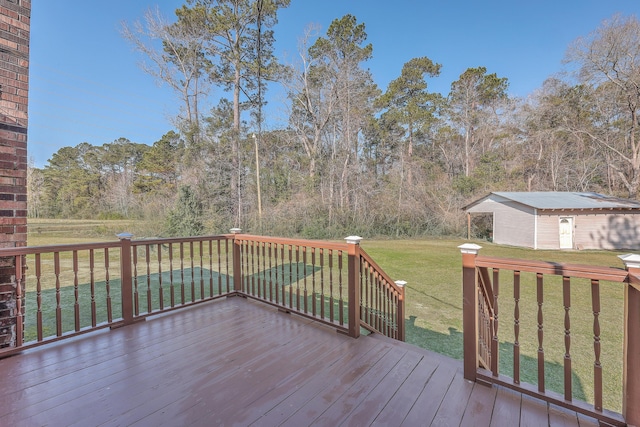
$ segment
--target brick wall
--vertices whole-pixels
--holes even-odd
[[[26,185],[27,163],[27,120],[31,0],[0,0],[0,247],[26,246],[27,234],[27,206]],[[12,345],[15,341],[16,306],[15,301],[15,260],[11,258],[0,258],[0,348]]]

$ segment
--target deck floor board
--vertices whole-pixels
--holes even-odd
[[[15,426],[47,425],[91,426],[240,426],[373,425],[384,426],[475,425],[596,425],[593,420],[502,388],[470,383],[462,377],[462,362],[377,335],[354,339],[307,319],[280,312],[270,306],[241,298],[228,298],[153,317],[136,324],[111,330],[104,330],[43,346],[0,360],[0,425]]]

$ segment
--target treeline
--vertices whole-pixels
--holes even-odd
[[[334,20],[323,36],[308,30],[301,44],[300,64],[280,64],[272,54],[277,9],[288,5],[289,1],[215,2],[193,0],[176,12],[176,21],[168,23],[158,15],[148,14],[143,22],[123,29],[123,34],[149,58],[148,71],[171,85],[185,102],[176,127],[150,146],[121,139],[98,147],[86,143],[58,150],[43,169],[29,170],[29,211],[32,216],[64,218],[145,218],[152,234],[223,232],[234,226],[256,233],[320,238],[343,237],[350,234],[402,236],[460,234],[467,230],[461,207],[491,191],[590,191],[635,198],[640,180],[640,143],[637,116],[640,100],[640,24],[635,17],[615,16],[568,48],[566,60],[577,73],[565,78],[549,78],[541,88],[524,100],[508,96],[508,81],[483,67],[469,68],[452,85],[447,96],[429,91],[428,80],[438,78],[442,66],[423,56],[409,60],[385,90],[379,89],[366,65],[375,48],[366,41],[365,25],[350,15]],[[288,126],[276,130],[264,114],[268,81],[284,85],[288,98]],[[209,111],[201,112],[211,86],[225,88],[232,96]],[[247,7],[225,8],[224,3],[241,3]],[[154,51],[152,40],[161,40],[162,48]]]

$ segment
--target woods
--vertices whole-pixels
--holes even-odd
[[[53,155],[44,168],[29,168],[29,216],[53,218],[144,218],[150,235],[218,233],[235,226],[252,233],[317,238],[340,238],[347,235],[376,236],[456,235],[467,231],[461,207],[491,191],[593,191],[636,199],[640,180],[640,143],[637,114],[640,107],[640,23],[636,17],[614,16],[568,47],[565,60],[568,73],[549,77],[542,87],[524,99],[509,96],[509,76],[500,76],[480,64],[470,64],[445,94],[429,90],[445,65],[423,56],[410,59],[386,88],[379,88],[368,65],[376,47],[367,41],[366,23],[349,14],[334,20],[324,33],[311,26],[301,35],[296,63],[286,63],[273,55],[278,10],[289,6],[289,0],[188,0],[170,20],[151,10],[139,22],[123,24],[122,34],[146,59],[144,71],[173,89],[182,106],[172,129],[159,130],[159,139],[150,146],[121,138],[98,145],[72,141]],[[287,98],[287,126],[274,126],[271,92],[280,85]]]

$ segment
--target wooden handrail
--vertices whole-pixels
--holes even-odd
[[[337,242],[332,242],[316,240],[285,238],[284,238],[245,234],[237,234],[235,235],[226,235],[229,236],[233,236],[234,239],[239,240],[286,245],[305,246],[317,248],[347,251],[349,246],[347,243]]]
[[[486,267],[525,272],[529,272],[580,278],[603,280],[623,283],[627,278],[628,274],[627,270],[616,268],[574,264],[567,264],[541,261],[504,258],[482,256],[478,255],[475,262],[476,267]]]

